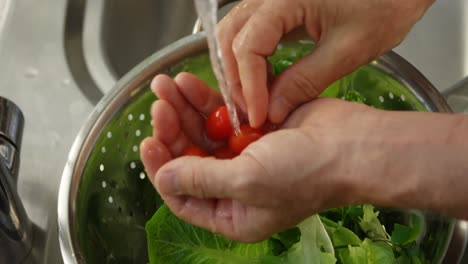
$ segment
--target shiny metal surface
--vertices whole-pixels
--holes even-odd
[[[0,158],[3,158],[3,161],[9,171],[11,177],[16,187],[19,167],[19,150],[21,147],[24,125],[24,117],[19,107],[6,98],[0,97]]]
[[[15,185],[16,187],[19,165],[19,151],[17,151],[16,146],[11,143],[12,142],[8,140],[4,137],[0,135],[0,159],[5,166],[8,171],[10,175],[10,177]],[[1,120],[1,115],[0,118]]]
[[[181,59],[194,53],[206,49],[206,44],[200,36],[193,35],[188,39],[184,39],[153,55],[135,68],[123,78],[118,83],[98,104],[78,135],[71,149],[62,177],[60,184],[58,204],[58,219],[60,243],[63,258],[65,263],[82,263],[75,257],[80,255],[76,239],[76,233],[74,223],[75,203],[78,192],[81,174],[88,156],[92,149],[95,141],[108,120],[112,117],[114,113],[130,100],[137,91],[142,88],[142,84],[148,81],[156,72],[160,71],[181,60]],[[199,39],[195,42],[188,41],[197,38]]]
[[[131,6],[123,0],[98,0],[92,2],[93,8],[86,9],[85,24],[89,22],[89,34],[86,29],[84,34],[90,36],[85,41],[92,48],[90,52],[97,56],[87,56],[88,65],[96,63],[94,74],[98,78],[102,78],[99,73],[102,72],[107,76],[103,86],[98,88],[107,92],[123,74],[131,69],[131,66],[147,57],[164,46],[166,36],[176,39],[188,34],[192,31],[196,16],[194,12],[192,1],[186,1],[182,5],[178,1],[160,0],[162,1],[140,0],[138,5],[145,8],[144,12],[138,7]],[[441,91],[450,87],[468,74],[468,56],[466,52],[468,40],[467,24],[468,4],[465,0],[438,0],[402,43],[394,50],[417,68]],[[169,10],[178,9],[172,12],[174,19],[163,20],[166,16],[161,8],[157,8],[156,4]],[[128,20],[116,19],[103,20],[102,17],[118,17],[109,12],[130,18]],[[106,72],[112,72],[117,78],[112,80]],[[105,8],[107,2],[112,2],[112,8]],[[165,24],[165,29],[158,28],[160,24]],[[104,34],[104,32],[113,32],[113,34]],[[134,41],[136,33],[139,38]]]
[[[68,1],[47,0],[43,1],[23,0],[8,1],[7,15],[0,18],[3,22],[0,28],[0,95],[14,101],[20,108],[26,117],[21,152],[21,166],[19,172],[17,190],[32,224],[34,238],[31,257],[27,262],[46,263],[62,263],[57,236],[52,235],[56,228],[56,208],[59,180],[66,160],[66,156],[79,129],[93,108],[93,104],[84,96],[71,74],[70,66],[66,59],[64,45],[65,20]]]
[[[468,75],[468,1],[464,0],[437,0],[422,19],[417,23],[406,38],[395,50],[400,55],[406,59],[427,77],[430,82],[440,91],[446,90]]]
[[[24,118],[22,113],[20,109],[14,103],[9,100],[5,98],[0,97],[0,136],[2,136],[11,142],[15,146],[19,149],[21,148],[22,133],[24,126]]]
[[[61,263],[61,259],[57,236],[56,207],[59,182],[68,153],[76,135],[97,102],[131,67],[165,45],[191,32],[195,21],[194,10],[189,0],[141,0],[137,1],[111,0],[67,0],[63,1],[49,0],[0,0],[0,96],[5,96],[17,103],[27,117],[22,146],[22,164],[18,181],[18,191],[28,215],[36,227],[33,252],[39,263]],[[396,51],[420,70],[440,92],[452,86],[468,74],[468,2],[464,0],[438,0]],[[172,19],[166,14],[178,14],[179,19]],[[167,31],[168,23],[174,32]],[[100,2],[103,8],[90,8],[97,6]],[[168,9],[154,8],[163,5]],[[468,259],[461,263],[468,263]]]
[[[86,2],[83,33],[84,59],[94,81],[103,93],[107,92],[115,85],[116,81],[137,64],[156,51],[185,36],[190,34],[197,17],[192,0],[177,0],[153,1],[149,0],[139,1],[137,5],[133,1],[121,0],[95,0]],[[125,16],[129,19],[121,19]]]
[[[187,37],[156,53],[141,63],[121,79],[117,84],[99,103],[79,134],[71,150],[60,184],[58,210],[59,236],[62,253],[65,263],[83,263],[82,254],[78,246],[75,223],[76,211],[76,203],[81,179],[86,161],[98,137],[103,132],[106,125],[116,112],[131,101],[136,93],[156,74],[174,65],[183,59],[207,50],[206,37],[202,34],[198,34]],[[374,62],[373,66],[403,82],[417,97],[424,101],[428,110],[440,112],[451,112],[450,108],[443,98],[425,77],[401,57],[392,52],[390,52]],[[461,235],[459,240],[453,239],[446,249],[451,253],[450,260],[461,258],[467,237],[460,228],[464,223],[460,221],[454,226],[454,233]]]
[[[32,239],[32,227],[17,192],[15,180],[18,172],[19,159],[20,145],[23,129],[23,117],[19,108],[11,102],[5,99],[0,97],[0,246],[0,263],[21,263],[27,258],[31,251]]]
[[[11,0],[0,0],[0,32],[1,33],[5,25],[5,23],[9,14],[11,4]],[[2,35],[0,33],[0,40]]]
[[[467,263],[467,255],[468,253],[466,248],[468,244],[468,221],[458,221],[456,224],[452,235],[452,239],[447,249],[446,256],[442,264],[463,263]],[[459,254],[464,251],[465,253]]]
[[[444,95],[447,99],[447,101],[450,105],[454,112],[464,113],[468,113],[468,76],[461,81],[452,87],[444,91]]]

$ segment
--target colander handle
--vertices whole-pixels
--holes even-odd
[[[202,31],[202,24],[200,20],[201,19],[197,19],[194,26],[193,31],[192,29],[192,34],[196,34]],[[218,0],[218,4],[219,8],[220,9],[224,7],[229,4],[237,2],[240,2],[240,0]]]
[[[468,113],[468,77],[465,77],[465,78],[450,88],[441,93],[446,99],[448,103],[454,112],[459,113]]]

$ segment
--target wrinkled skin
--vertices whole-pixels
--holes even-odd
[[[429,209],[461,217],[468,217],[466,187],[468,183],[468,163],[466,163],[468,123],[466,116],[457,115],[411,112],[389,112],[377,110],[366,106],[334,99],[317,99],[305,104],[292,113],[279,130],[270,133],[250,145],[237,157],[231,160],[217,160],[213,158],[179,157],[183,149],[190,144],[195,144],[205,149],[213,149],[217,143],[210,142],[204,134],[204,116],[223,103],[220,94],[192,75],[182,72],[174,80],[164,75],[157,76],[150,85],[160,99],[153,104],[151,111],[154,127],[153,137],[143,140],[141,148],[141,156],[149,177],[171,210],[179,217],[189,222],[239,241],[249,242],[257,241],[297,224],[308,216],[327,208],[353,204],[371,203],[377,205]]]
[[[268,118],[275,123],[282,123],[287,115],[299,105],[316,97],[330,84],[399,44],[432,3],[432,0],[271,0],[244,0],[227,15],[220,23],[218,31],[226,68],[226,77],[234,92],[236,102],[248,114],[251,126],[258,127]],[[286,34],[297,31],[302,31],[318,45],[316,51],[301,60],[278,77],[271,86],[267,88],[267,64],[265,57],[272,54],[281,38]]]
[[[209,150],[214,144],[204,136],[204,116],[223,103],[219,93],[191,75],[182,73],[173,80],[166,76],[157,76],[151,85],[159,99],[153,104],[151,112],[154,123],[154,137],[143,142],[142,147],[142,158],[149,175],[157,175],[151,179],[170,208],[180,217],[195,224],[240,240],[264,238],[277,231],[295,225],[309,214],[338,204],[350,190],[345,180],[337,177],[336,166],[339,148],[332,138],[339,137],[343,139],[343,119],[348,124],[357,128],[366,118],[365,112],[372,111],[369,107],[331,99],[321,99],[300,108],[286,121],[280,130],[269,134],[252,144],[239,156],[232,160],[216,160],[212,158],[184,157],[170,161],[179,156],[183,148],[193,143]],[[326,128],[328,133],[321,133]],[[193,197],[185,197],[186,193]]]
[[[329,84],[398,44],[433,2],[428,0],[245,0],[221,22],[219,29],[229,82],[234,89],[234,96],[238,105],[247,113],[251,125],[258,127],[269,117],[270,121],[281,124],[280,129],[265,136],[245,149],[239,156],[231,160],[217,160],[213,158],[179,157],[185,147],[193,143],[210,151],[220,144],[208,141],[203,131],[204,116],[223,103],[219,94],[191,74],[183,73],[173,79],[163,75],[156,76],[150,86],[160,99],[153,104],[151,112],[154,123],[153,137],[143,140],[141,148],[141,156],[150,179],[172,211],[179,217],[191,223],[240,241],[248,242],[257,241],[297,224],[307,217],[324,209],[344,205],[368,203],[378,205],[430,210],[468,219],[468,196],[466,192],[468,169],[466,159],[468,151],[468,117],[461,115],[409,112],[387,112],[335,99],[315,99]],[[270,55],[283,35],[301,26],[317,44],[317,49],[282,73],[267,87],[267,67],[265,56]]]

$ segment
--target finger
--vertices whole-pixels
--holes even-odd
[[[174,108],[180,120],[180,127],[185,133],[196,145],[201,146],[205,145],[204,128],[204,118],[192,106],[184,97],[179,90],[179,88],[175,81],[166,75],[158,75],[153,80],[151,84],[151,88],[159,98],[168,101]]]
[[[190,144],[190,140],[180,128],[180,121],[175,109],[172,105],[165,100],[158,100],[153,103],[151,110],[151,114],[153,121],[153,135],[155,138],[169,149],[173,157],[179,156],[182,151],[186,146]]]
[[[237,62],[233,52],[233,41],[235,37],[251,16],[256,11],[263,1],[255,0],[244,0],[235,7],[222,19],[218,25],[217,32],[219,42],[224,61],[225,77],[226,77],[227,85],[230,87],[233,98],[237,105],[245,112],[248,110],[243,96],[242,91]]]
[[[243,93],[247,106],[250,125],[254,127],[258,127],[262,125],[266,119],[268,110],[268,101],[269,99],[267,85],[267,65],[265,57],[271,55],[275,50],[278,43],[283,35],[294,29],[302,24],[304,19],[303,7],[299,5],[299,1],[265,1],[263,5],[258,8],[257,12],[253,14],[233,41],[233,49],[238,65],[239,76],[242,86]],[[289,10],[299,10],[302,12],[292,12]]]
[[[181,73],[176,76],[175,81],[180,90],[181,93],[194,108],[205,116],[207,116],[216,108],[224,104],[223,100],[219,92],[214,89],[210,87],[204,82],[197,77],[189,73]]]
[[[219,160],[210,158],[188,157],[183,157],[172,161],[165,165],[157,172],[156,179],[156,184],[161,192],[170,195],[186,195],[198,198],[235,198],[243,199],[248,196],[248,183],[250,179],[258,174],[263,177],[264,170],[256,163],[246,157],[239,156],[231,160]]]
[[[229,234],[233,235],[234,231],[232,217],[233,210],[232,205],[232,200],[220,199],[201,199],[192,197],[180,196],[163,196],[164,201],[175,215],[182,219],[195,225],[211,231],[215,233]]]
[[[317,97],[331,84],[336,80],[355,70],[359,66],[367,62],[373,56],[364,55],[368,53],[361,51],[364,49],[358,38],[351,36],[346,38],[344,34],[339,33],[323,39],[312,53],[298,61],[278,76],[273,83],[270,93],[269,120],[274,123],[282,123],[291,111],[295,110],[298,106]],[[357,45],[360,46],[361,54],[355,52]]]
[[[154,177],[161,166],[170,161],[172,158],[170,151],[166,147],[166,146],[154,138],[147,138],[142,141],[140,148],[140,155],[147,174],[154,185]]]
[[[178,196],[163,196],[165,202],[174,214],[185,221],[195,225],[239,242],[251,243],[263,240],[280,231],[295,225],[298,221],[291,221],[291,215],[288,215],[286,211],[275,209],[271,210],[247,206],[236,201],[225,199],[202,199],[190,197]]]

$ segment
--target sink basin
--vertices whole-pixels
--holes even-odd
[[[452,86],[464,77],[468,75],[468,2],[464,0],[452,0],[450,1],[436,1],[432,8],[427,12],[425,17],[415,26],[408,36],[395,51],[401,55],[410,62],[417,68],[442,92]]]
[[[120,0],[99,0],[97,1],[87,1],[84,11],[83,38],[83,57],[91,75],[98,88],[104,93],[110,90],[119,79],[133,67],[154,52],[191,33],[197,18],[193,1],[181,0],[161,1],[147,0],[139,1],[137,6],[132,1]]]
[[[91,74],[102,92],[107,92],[115,82],[139,62],[161,48],[182,37],[191,33],[196,17],[192,1],[182,0],[163,1],[141,0],[137,6],[125,0],[99,0],[95,1],[87,1],[86,13],[84,17],[84,31],[83,35],[84,55]],[[441,92],[448,88],[468,74],[468,37],[467,26],[468,2],[461,0],[437,1],[424,18],[420,21],[402,44],[394,50],[415,65]]]
[[[0,0],[0,62],[0,94],[14,100],[25,113],[26,123],[22,151],[22,163],[19,176],[18,189],[30,219],[36,224],[35,257],[37,263],[61,263],[57,237],[56,208],[59,181],[68,152],[79,129],[98,100],[112,88],[116,81],[135,65],[155,51],[192,32],[196,17],[192,2],[188,0],[141,0],[137,1],[117,0],[76,0],[58,1]],[[412,63],[442,92],[468,74],[468,12],[468,2],[464,0],[437,1],[396,51]]]
[[[103,54],[108,60],[109,65],[117,77],[121,77],[150,54],[168,45],[178,39],[190,34],[197,17],[195,12],[194,6],[192,1],[182,0],[160,1],[139,1],[138,5],[130,1],[124,0],[107,0],[101,5],[102,9],[96,8],[92,5],[98,5],[98,1],[93,1],[88,10],[95,12],[94,15],[102,16],[101,36],[95,40],[102,39],[102,48]],[[121,19],[126,16],[130,19]]]

